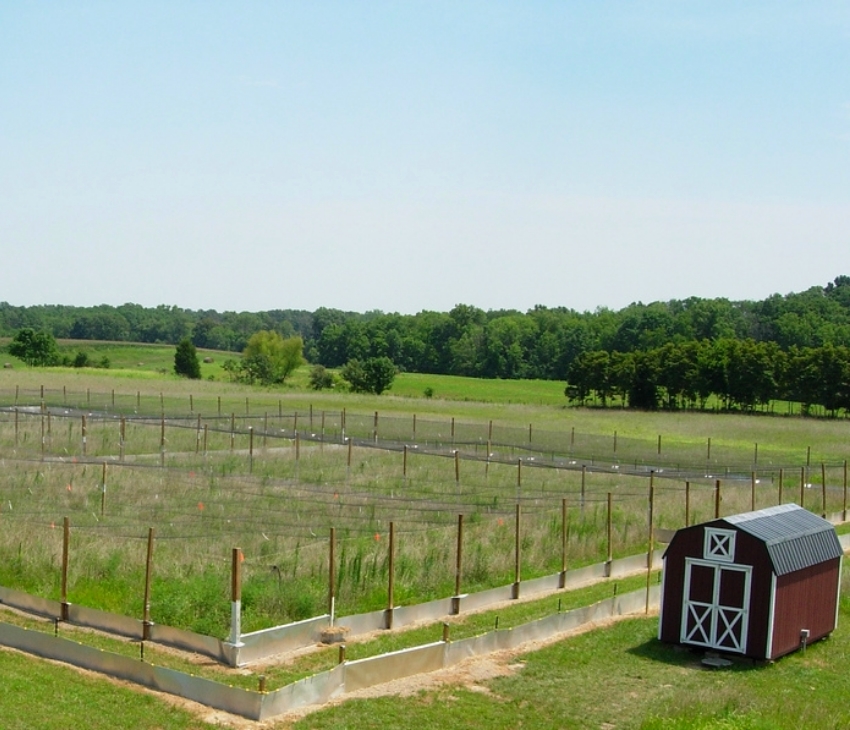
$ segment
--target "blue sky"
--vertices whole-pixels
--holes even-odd
[[[356,311],[446,311],[458,303],[525,310],[537,304],[585,310],[692,296],[755,299],[824,284],[850,268],[850,4],[835,2],[345,2],[127,2],[5,2],[0,5],[0,251],[4,276],[0,299],[15,304],[172,304],[193,309],[244,310],[332,307]]]

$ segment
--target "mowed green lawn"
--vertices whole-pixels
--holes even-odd
[[[89,730],[113,730],[117,728],[132,728],[140,730],[193,730],[214,727],[200,721],[198,717],[164,700],[162,696],[133,688],[125,683],[118,683],[95,674],[81,672],[67,666],[34,658],[13,651],[0,649],[0,726],[5,730],[67,730],[78,728]]]

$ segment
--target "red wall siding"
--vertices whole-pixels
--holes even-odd
[[[776,658],[800,648],[800,633],[803,628],[810,631],[809,642],[825,637],[834,630],[839,586],[840,559],[836,559],[777,578],[777,596],[774,621],[773,647],[770,658]]]

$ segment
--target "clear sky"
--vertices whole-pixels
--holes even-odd
[[[111,2],[4,0],[0,9],[0,300],[19,305],[169,304],[193,309],[242,310],[336,308],[355,311],[447,311],[459,302],[487,309],[565,306],[579,311],[692,296],[753,299],[805,289],[850,272],[850,2],[634,1],[362,1],[246,2],[127,0]]]

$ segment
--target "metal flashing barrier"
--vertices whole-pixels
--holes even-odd
[[[132,618],[74,604],[68,604],[68,622],[74,625],[101,630],[127,638],[141,640],[143,636],[143,622]]]
[[[635,555],[612,561],[610,571],[610,577],[622,577],[628,575],[632,575],[646,569],[647,557],[645,553],[641,555]],[[653,569],[661,569],[664,549],[658,549],[653,552],[652,561],[652,565]]]
[[[393,608],[393,629],[423,621],[436,621],[451,614],[453,607],[452,598],[444,598],[424,603],[397,607]],[[345,624],[345,618],[340,621]]]
[[[345,663],[344,690],[347,693],[417,674],[432,672],[444,667],[444,642],[430,644]]]
[[[264,720],[303,707],[312,705],[323,704],[344,692],[345,682],[346,664],[339,664],[331,670],[300,680],[263,696],[259,720]]]
[[[323,703],[334,697],[401,678],[446,668],[466,659],[506,649],[514,649],[528,642],[539,641],[582,626],[616,616],[643,613],[646,605],[646,590],[639,590],[602,601],[596,604],[553,615],[511,629],[495,630],[479,636],[454,642],[438,642],[342,664],[332,669],[298,681],[272,692],[262,693],[226,686],[216,682],[86,646],[64,638],[0,623],[0,644],[39,656],[64,662],[198,702],[207,706],[254,720],[263,720],[305,706]],[[658,606],[660,598],[660,586],[650,588],[650,607]]]
[[[279,654],[298,649],[319,641],[322,629],[328,626],[330,617],[326,614],[321,616],[241,635],[240,640],[243,646],[236,648],[236,656],[237,666],[241,666]]]
[[[553,574],[529,580],[521,581],[521,597],[525,597],[538,594],[547,593],[560,590],[560,574]]]
[[[263,697],[257,693],[220,684],[216,682],[83,645],[71,640],[7,624],[0,623],[0,644],[45,658],[59,661],[195,701],[210,707],[253,719],[259,719]]]
[[[193,632],[162,625],[153,624],[150,628],[150,640],[153,642],[206,656],[225,664],[236,666],[237,656],[236,649],[219,639]]]
[[[347,628],[349,631],[349,635],[354,636],[386,628],[386,612],[384,608],[380,610],[367,613],[340,617],[335,622],[338,626]]]
[[[494,604],[512,600],[513,596],[512,590],[512,586],[509,585],[469,594],[460,600],[460,607],[461,613],[465,612],[478,610],[490,606]]]
[[[47,618],[55,619],[61,617],[61,603],[57,601],[37,597],[21,591],[0,586],[0,603],[22,611]]]

